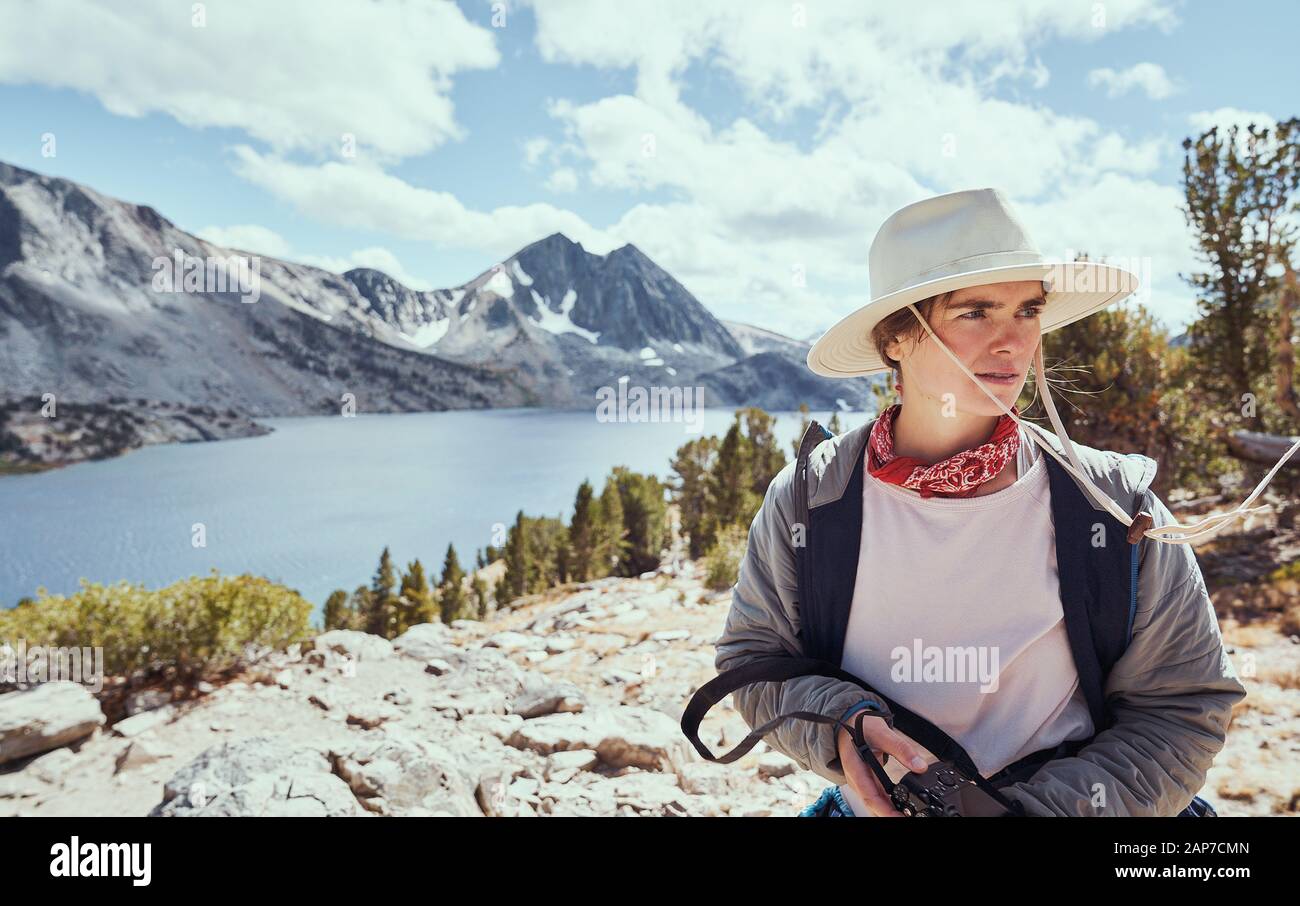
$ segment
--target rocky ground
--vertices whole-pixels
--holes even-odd
[[[0,775],[0,815],[288,814],[327,815],[751,815],[792,814],[815,797],[824,783],[763,746],[736,765],[718,766],[700,760],[680,731],[680,712],[696,687],[713,675],[713,640],[720,630],[729,597],[706,594],[696,565],[686,562],[680,572],[643,579],[605,579],[546,596],[487,623],[422,624],[392,642],[357,632],[328,632],[303,647],[262,657],[244,676],[185,703],[150,694],[131,704],[134,715],[105,728],[88,692],[73,684],[48,684],[11,695],[51,697],[26,709],[29,715],[56,711],[53,686],[64,686],[56,708],[90,734],[78,742],[10,763]],[[738,713],[719,705],[701,733],[709,745],[738,741],[747,731]],[[0,698],[0,732],[16,721]],[[58,734],[58,719],[49,718],[41,733]]]
[[[679,559],[652,577],[604,580],[556,590],[488,621],[419,625],[392,642],[362,633],[334,631],[288,651],[257,656],[242,676],[181,702],[158,690],[135,695],[126,718],[108,727],[92,695],[74,683],[44,684],[0,699],[0,815],[794,815],[827,784],[761,744],[739,762],[724,767],[701,760],[680,731],[680,714],[696,688],[714,676],[714,647],[730,603],[730,594],[706,591],[700,565]],[[1300,635],[1288,634],[1287,601],[1295,605],[1295,588],[1281,586],[1283,606],[1251,610],[1238,584],[1214,590],[1228,646],[1250,694],[1237,708],[1227,741],[1202,790],[1224,815],[1297,815],[1300,799]],[[749,730],[726,700],[705,721],[700,736],[715,754],[737,744]],[[1224,568],[1234,557],[1231,544],[1201,552],[1202,562]]]

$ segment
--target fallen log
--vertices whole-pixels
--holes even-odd
[[[1228,435],[1228,446],[1231,453],[1237,458],[1273,466],[1299,440],[1300,436],[1286,436],[1241,430]],[[1300,452],[1296,452],[1283,464],[1282,469],[1293,469],[1300,468]]]

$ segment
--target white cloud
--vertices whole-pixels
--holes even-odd
[[[535,137],[527,140],[523,143],[523,148],[525,165],[530,168],[536,165],[551,146],[550,140],[544,137]]]
[[[357,250],[342,258],[294,252],[289,242],[273,230],[257,224],[242,224],[225,227],[210,226],[194,231],[195,235],[224,248],[305,264],[338,273],[358,267],[366,267],[381,271],[409,288],[422,291],[434,288],[430,282],[407,271],[395,254],[384,247],[369,247]]]
[[[503,258],[541,237],[560,231],[597,254],[622,244],[569,211],[545,203],[503,206],[485,212],[466,208],[452,193],[418,187],[369,164],[329,162],[318,166],[296,163],[274,155],[263,155],[245,145],[234,149],[236,173],[321,222],[369,230],[409,239],[434,242],[444,247],[484,250]]]
[[[552,172],[545,183],[545,187],[549,190],[556,193],[567,193],[576,191],[578,187],[578,175],[572,167],[561,167]]]
[[[143,0],[108,5],[82,0],[41,0],[10,11],[0,32],[0,83],[34,83],[89,92],[114,114],[137,117],[161,111],[187,126],[237,128],[277,149],[339,154],[345,133],[354,135],[359,152],[394,158],[426,152],[466,134],[456,121],[450,96],[453,75],[464,70],[494,68],[500,59],[491,30],[467,21],[454,3],[417,4],[384,0],[355,4],[286,0],[274,3],[234,0],[205,4],[205,26],[194,26],[190,3]]]
[[[236,147],[233,166],[241,176],[317,220],[506,256],[540,237],[559,230],[598,254],[631,241],[666,268],[718,315],[763,324],[801,337],[838,319],[868,298],[867,248],[882,219],[902,205],[936,193],[985,186],[1000,186],[1024,213],[1045,252],[1084,248],[1094,255],[1150,255],[1160,316],[1177,321],[1175,300],[1189,298],[1176,273],[1193,267],[1176,189],[1150,180],[1171,145],[1164,136],[1127,137],[1090,118],[1058,113],[1040,103],[1007,101],[993,93],[1002,80],[1023,80],[1032,88],[1047,84],[1051,72],[1033,50],[1049,38],[1092,43],[1109,32],[1136,26],[1172,27],[1176,20],[1170,3],[1108,2],[1099,23],[1096,4],[1062,4],[1044,0],[1008,2],[991,15],[983,6],[919,1],[896,7],[832,2],[716,4],[698,2],[593,4],[556,1],[536,6],[537,47],[544,60],[634,71],[635,91],[582,103],[559,97],[546,106],[561,134],[520,141],[521,162],[550,191],[568,191],[580,184],[632,193],[669,190],[673,202],[636,204],[603,230],[573,212],[544,202],[474,211],[451,192],[411,185],[372,161],[304,163],[282,153]],[[713,122],[681,100],[682,79],[691,65],[708,65],[733,82],[750,107]],[[816,131],[803,146],[778,137],[771,124],[786,122],[803,109],[815,113]]]
[[[1174,94],[1178,89],[1162,67],[1154,63],[1142,62],[1120,71],[1107,67],[1093,69],[1088,73],[1087,82],[1090,87],[1104,87],[1108,98],[1118,97],[1140,88],[1150,100],[1162,100]]]
[[[290,245],[280,234],[263,226],[254,224],[242,224],[225,227],[210,226],[194,231],[194,235],[220,246],[236,251],[249,252],[281,259],[289,259],[293,255]]]

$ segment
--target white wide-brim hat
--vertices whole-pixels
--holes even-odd
[[[1065,326],[1120,301],[1138,289],[1140,280],[1130,271],[1114,265],[1087,261],[1048,260],[1040,253],[1001,191],[988,187],[935,196],[901,208],[883,222],[868,252],[871,301],[831,327],[810,349],[806,363],[815,374],[835,378],[857,377],[890,370],[871,340],[872,330],[881,320],[912,303],[958,289],[994,283],[1043,280],[1046,302],[1039,319],[1044,333]]]

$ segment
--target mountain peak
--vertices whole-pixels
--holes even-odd
[[[634,260],[643,260],[651,263],[651,259],[635,245],[629,242],[615,249],[609,253],[609,258],[626,258]]]
[[[557,231],[537,241],[526,247],[527,249],[538,248],[545,250],[565,249],[575,247],[580,249],[582,244],[572,240],[563,233]]]

